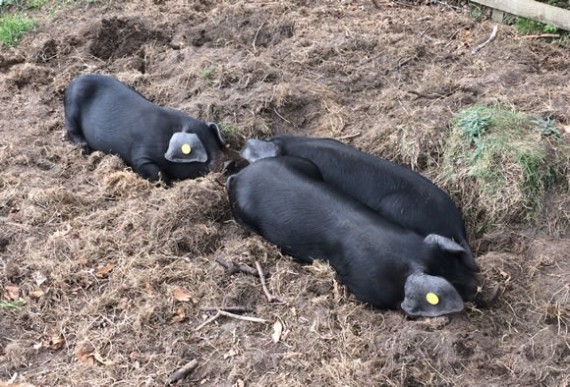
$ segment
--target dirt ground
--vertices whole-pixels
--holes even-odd
[[[172,373],[194,359],[199,363],[182,384],[214,386],[453,386],[566,386],[570,385],[570,231],[553,225],[551,219],[570,216],[570,199],[564,190],[552,191],[540,222],[536,225],[510,224],[477,235],[477,219],[467,219],[473,248],[477,253],[483,291],[499,294],[486,308],[469,305],[465,312],[450,317],[411,319],[399,312],[370,310],[347,293],[327,265],[302,266],[232,222],[219,172],[193,181],[180,182],[168,189],[145,182],[128,170],[118,158],[97,153],[86,156],[64,138],[62,96],[67,83],[79,74],[93,72],[113,74],[159,104],[183,110],[193,116],[220,122],[228,134],[231,159],[247,138],[282,133],[337,137],[362,149],[409,166],[434,179],[454,113],[475,103],[505,107],[558,120],[565,142],[570,135],[562,128],[570,124],[570,56],[567,44],[522,38],[511,26],[500,26],[497,39],[475,54],[470,51],[488,37],[494,24],[489,21],[476,22],[465,12],[429,2],[389,1],[351,1],[139,0],[70,6],[51,15],[34,10],[39,27],[15,48],[0,48],[0,301],[24,301],[16,308],[0,308],[0,381],[45,386],[164,386]],[[214,260],[218,258],[254,266],[257,260],[269,275],[268,288],[285,302],[268,303],[257,276],[228,272]],[[202,326],[214,314],[203,307],[238,306],[252,309],[244,315],[266,319],[266,324],[221,317]]]

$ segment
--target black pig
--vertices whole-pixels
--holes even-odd
[[[80,146],[86,154],[94,150],[118,155],[141,176],[151,181],[163,180],[167,184],[172,180],[191,179],[208,173],[218,158],[225,143],[217,124],[197,120],[179,111],[161,107],[151,102],[133,89],[110,76],[95,74],[81,75],[71,82],[66,89],[64,97],[65,125],[69,139]]]
[[[405,167],[360,151],[351,146],[332,139],[279,135],[271,138],[267,141],[249,139],[240,154],[250,162],[255,162],[259,159],[281,155],[300,157],[310,161],[317,166],[325,182],[354,198],[372,209],[387,220],[413,231],[424,237],[436,233],[441,243],[457,242],[463,249],[453,261],[440,263],[435,261],[430,263],[434,270],[441,271],[464,272],[467,277],[479,270],[468,242],[462,215],[452,199],[443,191],[425,177]],[[460,283],[453,282],[457,289],[465,300],[472,300],[476,293]]]
[[[322,170],[309,161],[298,157],[280,156],[258,160],[227,180],[227,188],[232,214],[238,223],[280,247],[284,253],[291,255],[302,262],[311,263],[315,259],[327,260],[336,271],[340,279],[358,299],[379,308],[402,309],[408,314],[414,316],[437,316],[461,311],[464,306],[462,297],[450,282],[463,284],[471,292],[475,292],[476,285],[473,273],[454,272],[453,261],[459,259],[464,250],[459,244],[433,233],[425,237],[385,219],[363,204],[332,186],[321,179]]]

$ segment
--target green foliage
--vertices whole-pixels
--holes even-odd
[[[31,31],[35,28],[35,22],[31,19],[20,14],[17,13],[13,15],[6,15],[0,16],[0,41],[6,45],[15,46],[24,33]]]
[[[211,80],[214,78],[214,73],[212,69],[208,68],[207,68],[198,73],[197,76],[204,79]]]
[[[555,143],[564,148],[562,142],[556,142],[561,137],[553,119],[535,118],[525,114],[503,109],[497,109],[476,105],[458,113],[454,119],[451,136],[444,154],[444,165],[446,184],[451,187],[469,186],[477,187],[465,197],[465,207],[472,207],[472,217],[481,217],[481,213],[487,214],[489,224],[525,220],[532,221],[542,208],[545,191],[553,185],[564,180],[567,173],[570,156],[564,151],[556,152],[548,138],[555,138]]]
[[[82,4],[89,5],[94,4],[99,2],[101,0],[0,0],[0,13],[7,11],[11,9],[24,10],[45,8],[43,7],[50,5],[47,9],[49,13],[52,13],[67,6],[74,4]]]
[[[15,46],[18,42],[22,35],[35,29],[35,24],[34,20],[24,15],[22,11],[45,8],[50,15],[56,11],[72,4],[80,4],[89,5],[100,2],[100,0],[0,0],[0,42],[6,45]]]
[[[22,301],[1,301],[0,299],[0,309],[17,309],[24,305],[26,304]]]
[[[545,119],[538,117],[533,120],[533,124],[535,125],[537,130],[544,135],[552,135],[560,140],[561,134],[558,129],[554,120],[549,118]]]
[[[522,33],[527,34],[538,31],[542,30],[541,29],[542,24],[531,19],[521,17],[517,17],[515,21],[514,25],[517,30]]]
[[[479,6],[473,3],[469,3],[469,15],[474,19],[477,21],[481,21],[485,18],[485,14],[482,7]]]
[[[538,32],[552,33],[556,33],[560,30],[555,26],[538,22],[531,19],[521,17],[517,17],[514,24],[516,29],[520,32],[524,34],[528,34]]]
[[[239,132],[239,128],[235,125],[232,123],[225,121],[221,121],[223,122],[218,123],[218,125],[221,131],[224,136],[229,136],[235,134]]]
[[[48,0],[31,0],[27,2],[27,7],[31,9],[37,9],[42,7],[50,1]]]
[[[19,4],[23,1],[21,0],[0,0],[0,7],[6,6],[21,5]]]
[[[21,0],[0,0],[0,12],[4,11],[11,7],[16,7],[23,8],[23,4],[22,6],[23,1]]]
[[[570,9],[570,1],[566,0],[545,0],[547,1],[541,0],[537,0],[540,2],[544,2],[550,5],[556,6],[557,7],[566,9]]]
[[[466,141],[470,146],[472,143],[479,144],[481,136],[489,126],[491,122],[491,115],[488,113],[486,108],[481,106],[475,106],[474,108],[465,110],[458,115],[457,124],[461,129]]]

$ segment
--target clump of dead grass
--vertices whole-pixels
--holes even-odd
[[[454,120],[450,138],[444,152],[443,169],[437,179],[453,194],[458,197],[468,222],[477,226],[478,231],[492,228],[498,225],[525,222],[534,223],[543,208],[546,192],[556,184],[568,184],[569,160],[568,146],[561,140],[556,127],[550,122],[521,113],[504,109],[474,106],[458,113]]]

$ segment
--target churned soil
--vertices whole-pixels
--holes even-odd
[[[538,224],[505,224],[484,232],[477,225],[478,219],[467,219],[472,245],[481,269],[481,291],[487,295],[487,305],[470,305],[458,315],[430,319],[405,317],[401,312],[373,310],[353,299],[326,264],[300,265],[260,238],[244,231],[231,219],[224,187],[225,178],[218,170],[198,180],[178,182],[168,189],[137,178],[117,157],[96,153],[86,156],[64,137],[62,96],[66,85],[77,75],[93,72],[112,74],[158,104],[222,124],[228,139],[227,159],[234,159],[247,138],[283,133],[333,137],[436,179],[454,113],[473,104],[505,107],[558,121],[563,141],[568,142],[570,118],[570,54],[566,43],[524,38],[511,27],[501,25],[496,39],[473,55],[472,49],[487,39],[495,24],[471,19],[460,1],[452,8],[433,1],[358,1],[132,0],[70,6],[50,14],[36,9],[37,30],[23,38],[18,47],[0,50],[0,358],[0,381],[43,386],[165,385],[173,373],[194,359],[198,363],[181,384],[217,386],[427,386],[567,386],[570,382],[570,233],[552,224],[552,219],[570,216],[570,198],[564,189],[552,190]],[[256,274],[227,271],[216,259],[264,269],[268,290],[283,302],[268,302]],[[264,319],[265,323],[220,316],[203,308],[234,306],[247,310],[240,315]]]

